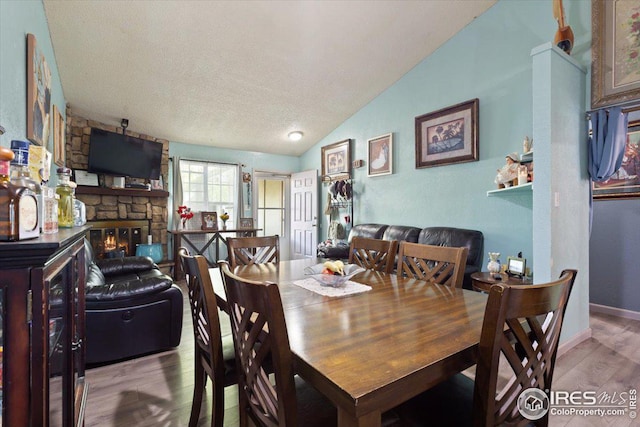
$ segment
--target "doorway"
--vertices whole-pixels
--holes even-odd
[[[280,239],[280,260],[286,260],[290,259],[289,250],[289,226],[290,220],[287,208],[289,201],[290,175],[286,175],[267,172],[256,171],[254,174],[254,193],[255,197],[254,202],[255,209],[254,216],[256,220],[256,228],[262,229],[256,233],[260,236],[279,235]]]

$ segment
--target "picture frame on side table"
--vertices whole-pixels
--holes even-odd
[[[453,106],[419,116],[415,118],[415,136],[416,168],[422,168],[473,161],[479,161],[479,135],[478,131],[479,121],[479,102],[477,98]]]
[[[350,151],[351,139],[347,139],[323,147],[321,148],[322,156],[321,167],[322,175],[321,179],[324,181],[330,181],[336,179],[345,179],[350,177],[351,167],[351,156]]]
[[[244,229],[252,229],[253,227],[253,218],[240,218],[239,221],[239,228]]]
[[[596,0],[592,2],[592,74],[591,107],[594,109],[616,104],[624,103],[640,99],[640,50],[637,43],[640,38],[640,6],[638,2],[628,1],[617,1]]]
[[[60,167],[64,166],[65,162],[65,125],[63,117],[56,105],[53,105],[53,135],[54,157],[54,163]]]
[[[511,276],[524,277],[526,273],[526,259],[522,258],[512,257],[508,257],[507,263],[507,267],[506,271],[510,277]]]
[[[388,175],[393,173],[393,134],[389,133],[368,140],[367,145],[367,157],[368,161],[367,168],[367,176],[373,176]]]
[[[27,124],[26,135],[29,140],[35,144],[47,147],[50,129],[51,105],[51,72],[46,60],[43,52],[38,48],[35,36],[32,34],[27,34]]]
[[[592,182],[592,191],[594,199],[604,199],[633,198],[640,197],[640,120],[628,124],[627,136],[623,160],[620,168],[614,175],[604,182]]]
[[[203,211],[201,214],[201,229],[205,230],[218,231],[218,217],[217,212],[212,212]]]

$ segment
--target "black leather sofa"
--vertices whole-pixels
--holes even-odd
[[[103,364],[169,349],[179,345],[181,337],[183,314],[183,294],[179,287],[173,283],[172,278],[162,273],[150,258],[136,256],[120,258],[95,259],[91,245],[85,241],[87,263],[86,310],[86,364],[91,365]]]
[[[431,227],[421,228],[409,226],[378,224],[359,224],[352,228],[348,238],[348,243],[356,236],[378,239],[403,241],[440,246],[459,247],[467,247],[468,254],[463,283],[463,288],[472,289],[470,274],[481,270],[484,239],[482,232],[475,230],[463,229],[451,227]],[[349,255],[348,247],[329,247],[319,250],[318,255],[323,257],[347,259]]]

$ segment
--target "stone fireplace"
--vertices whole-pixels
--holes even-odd
[[[112,189],[113,177],[106,175],[100,175],[101,187],[77,186],[76,197],[85,203],[87,220],[95,229],[108,230],[115,229],[111,225],[96,225],[118,221],[128,223],[138,221],[145,226],[139,225],[116,227],[115,230],[127,229],[130,241],[125,238],[128,253],[135,252],[135,243],[147,243],[147,235],[151,235],[154,243],[162,243],[164,258],[168,258],[167,245],[167,230],[168,220],[167,203],[169,194],[166,190]],[[96,128],[113,132],[122,133],[123,129],[77,116],[76,117],[68,106],[67,111],[66,147],[65,145],[66,166],[72,169],[87,169],[91,130]],[[131,135],[138,138],[159,142],[163,144],[161,175],[165,188],[168,176],[168,141],[133,132],[127,131],[127,135]],[[115,232],[116,245],[120,244],[118,240],[120,230]],[[141,236],[136,235],[138,229],[145,230]],[[104,252],[104,240],[101,248]],[[99,253],[94,244],[94,250]]]
[[[92,246],[96,258],[101,259],[113,256],[110,254],[129,256],[135,255],[137,244],[146,243],[149,232],[149,221],[145,220],[116,220],[112,221],[92,221],[88,223],[93,226],[87,233],[87,237]]]

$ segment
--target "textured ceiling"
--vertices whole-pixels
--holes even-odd
[[[122,118],[129,118],[129,130],[179,142],[279,154],[300,155],[387,88],[476,17],[494,4],[496,0],[391,1],[67,1],[43,0],[65,97],[75,114],[117,126]],[[302,141],[290,142],[286,137],[291,130],[302,130],[304,134]]]

